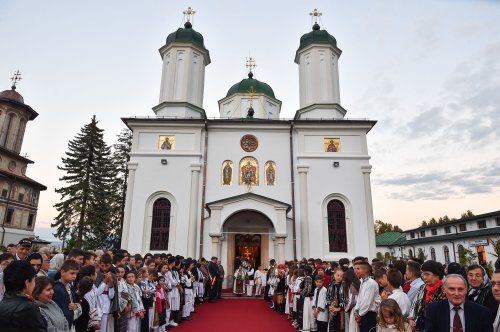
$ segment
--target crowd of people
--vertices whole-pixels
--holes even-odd
[[[415,258],[386,264],[376,259],[370,261],[364,257],[356,257],[351,261],[345,258],[335,262],[324,262],[318,259],[285,262],[280,264],[273,260],[267,268],[260,266],[256,268],[248,261],[238,258],[235,262],[236,272],[231,276],[235,296],[262,297],[271,303],[271,309],[288,318],[295,330],[326,332],[415,331],[438,332],[451,331],[484,332],[493,331],[500,332],[500,258],[492,275],[486,267],[476,264],[464,267],[456,263],[444,264],[431,260],[423,262]],[[222,297],[222,289],[225,272],[218,257],[213,257],[209,261],[165,254],[132,255],[125,250],[107,251],[84,251],[76,247],[66,254],[50,252],[46,247],[33,252],[31,240],[23,239],[16,245],[9,245],[6,253],[0,254],[0,331],[48,331],[52,332],[81,331],[98,331],[163,332],[192,319],[196,306],[207,301],[215,302]]]
[[[163,332],[192,319],[196,304],[201,304],[206,301],[215,302],[222,296],[222,281],[224,277],[224,270],[216,256],[209,262],[203,258],[198,260],[165,254],[130,255],[126,250],[106,251],[84,251],[75,247],[67,253],[51,253],[47,247],[33,251],[31,239],[23,239],[16,245],[8,245],[6,253],[0,254],[0,330],[7,332],[43,331],[54,332],[85,332],[90,331],[113,332]]]
[[[386,264],[377,259],[370,261],[364,257],[357,257],[350,261],[347,257],[336,262],[325,262],[313,259],[287,262],[279,264],[272,259],[268,268],[259,267],[256,271],[248,262],[237,257],[235,263],[234,283],[233,292],[238,296],[261,296],[262,291],[265,299],[271,302],[271,308],[288,318],[295,329],[300,331],[337,332],[401,331],[452,332],[478,332],[491,331],[500,332],[500,259],[496,262],[493,276],[486,267],[476,264],[464,267],[457,263],[444,264],[431,260],[423,262],[416,258],[396,261],[391,264]]]

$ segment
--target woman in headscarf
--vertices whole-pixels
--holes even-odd
[[[48,276],[54,280],[56,275],[60,270],[64,262],[64,254],[60,253],[58,254],[57,254],[50,260],[50,264],[48,274]]]
[[[467,278],[469,285],[469,290],[468,294],[467,299],[476,303],[484,306],[490,309],[491,314],[491,318],[492,324],[497,316],[496,315],[498,307],[498,303],[493,296],[491,286],[490,280],[486,271],[482,266],[474,264],[468,267],[467,274]]]

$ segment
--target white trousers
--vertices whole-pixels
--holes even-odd
[[[247,296],[251,296],[253,295],[253,291],[254,281],[252,280],[250,280],[248,285],[246,285],[246,292]]]
[[[184,293],[185,299],[185,303],[182,309],[183,313],[182,312],[182,317],[184,318],[189,316],[193,310],[193,306],[194,300],[193,295],[191,292],[190,294],[186,293],[185,295]]]
[[[303,318],[303,324],[302,331],[306,332],[313,331],[317,331],[317,327],[316,322],[313,315],[312,303],[311,298],[307,297],[304,299]]]
[[[260,284],[256,286],[256,290],[255,294],[256,296],[260,296],[261,294],[262,289],[264,289],[264,287]]]
[[[154,307],[149,308],[148,311],[148,318],[149,322],[148,323],[149,329],[152,329],[153,327],[154,313],[155,309],[155,305],[152,306]]]
[[[129,332],[140,332],[141,328],[140,319],[140,317],[133,317],[128,319],[128,323],[127,330]]]
[[[101,327],[100,332],[114,332],[114,319],[112,315],[112,314],[107,313],[103,313],[102,315],[101,322]]]

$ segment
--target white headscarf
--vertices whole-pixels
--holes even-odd
[[[50,261],[50,265],[49,270],[58,271],[60,270],[64,262],[64,254],[60,253],[58,254],[56,254]]]

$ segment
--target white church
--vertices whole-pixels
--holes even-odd
[[[315,23],[312,29],[300,38],[300,45],[295,54],[295,62],[298,66],[300,89],[300,106],[293,119],[280,118],[281,102],[269,85],[256,79],[249,70],[248,77],[229,87],[227,94],[218,101],[220,118],[208,119],[203,106],[205,68],[211,61],[203,36],[192,28],[188,8],[186,25],[169,35],[159,51],[163,62],[159,104],[153,108],[156,117],[131,117],[122,119],[133,132],[122,242],[122,247],[133,253],[171,253],[191,257],[219,257],[227,271],[232,271],[235,256],[245,257],[254,264],[267,266],[269,259],[274,258],[279,262],[303,257],[337,260],[343,257],[376,256],[370,176],[371,168],[367,145],[367,134],[377,121],[345,119],[346,111],[340,104],[338,60],[341,54],[335,38]]]

